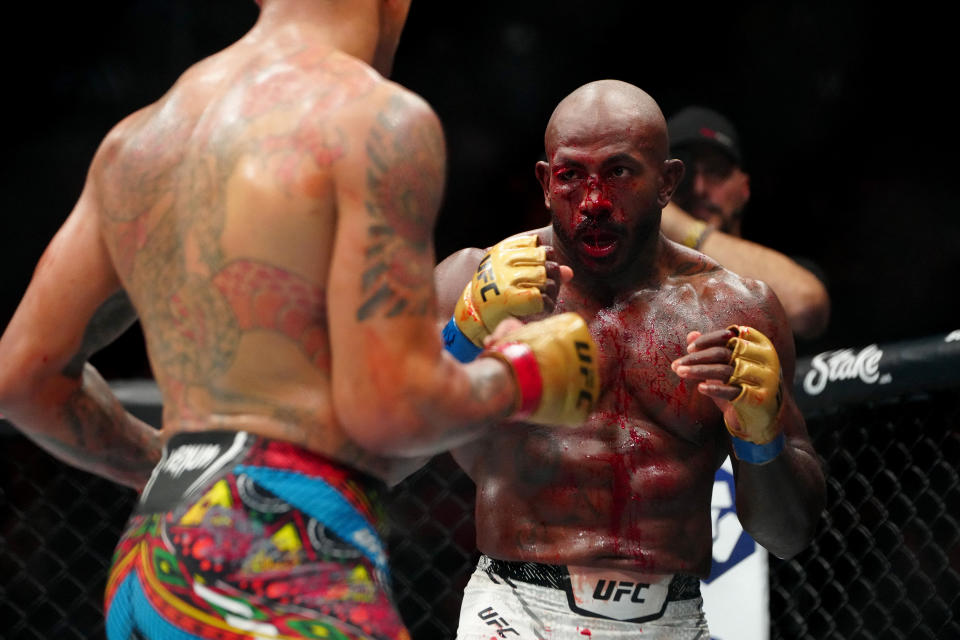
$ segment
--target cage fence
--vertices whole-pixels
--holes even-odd
[[[960,376],[954,366],[951,373],[918,390],[917,384],[877,398],[807,407],[807,424],[829,481],[827,505],[813,543],[797,557],[784,561],[770,557],[770,637],[776,640],[870,639],[939,640],[960,637],[960,411]],[[59,463],[7,425],[0,433],[0,638],[12,640],[95,640],[104,638],[102,596],[113,549],[135,500],[135,492]],[[452,639],[456,634],[461,594],[476,562],[472,483],[448,454],[438,456],[393,490],[388,508],[392,529],[388,540],[397,605],[415,640]],[[797,371],[799,380],[816,368],[809,363]]]

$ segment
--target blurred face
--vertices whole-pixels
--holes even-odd
[[[734,235],[740,235],[741,214],[750,197],[749,177],[725,154],[711,145],[699,145],[678,153],[683,158],[686,168],[685,176],[673,197],[674,202],[691,215]]]
[[[643,128],[603,127],[580,130],[577,135],[558,136],[557,144],[548,149],[548,162],[538,163],[537,174],[544,192],[545,202],[551,213],[557,243],[574,268],[595,277],[623,273],[658,236],[661,210],[668,200],[675,184],[662,162],[646,147]]]

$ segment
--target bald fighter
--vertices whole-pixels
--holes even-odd
[[[116,552],[106,594],[108,639],[409,638],[392,602],[382,532],[382,494],[429,456],[482,435],[493,421],[516,415],[535,421],[579,423],[592,406],[594,373],[595,347],[580,316],[569,314],[488,336],[481,357],[465,366],[445,353],[435,327],[433,228],[442,196],[446,157],[442,129],[432,109],[415,94],[386,79],[410,3],[404,0],[263,0],[258,21],[237,43],[189,68],[161,99],[121,121],[99,145],[77,205],[44,253],[21,303],[0,341],[0,410],[32,440],[71,464],[143,491]],[[163,398],[163,429],[159,432],[128,414],[87,359],[137,320],[141,323],[152,369]]]
[[[490,331],[505,322],[573,312],[585,319],[599,347],[600,394],[594,410],[577,426],[563,429],[508,419],[484,437],[456,449],[455,457],[477,485],[476,527],[481,559],[463,597],[458,639],[471,640],[494,637],[541,638],[710,638],[699,592],[699,579],[708,577],[711,563],[711,496],[715,472],[729,454],[735,466],[737,512],[746,531],[775,555],[786,559],[801,550],[811,538],[824,504],[824,476],[791,393],[794,371],[794,340],[779,302],[764,283],[735,275],[704,255],[667,239],[660,232],[661,214],[683,174],[682,162],[669,158],[666,125],[657,103],[637,86],[606,79],[579,87],[556,107],[545,132],[546,161],[535,166],[553,224],[514,237],[486,251],[468,248],[449,257],[436,268],[442,320],[450,319],[445,334],[471,336],[472,325],[461,320],[464,302],[488,264],[500,264],[498,278],[509,279],[515,267],[496,255],[548,246],[555,263],[573,268],[573,279],[558,278],[555,298],[536,305],[504,303],[510,312],[493,314],[483,330]]]

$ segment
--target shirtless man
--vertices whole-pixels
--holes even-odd
[[[122,120],[97,149],[78,203],[43,255],[25,296],[0,341],[0,411],[38,444],[69,463],[140,489],[140,500],[118,545],[106,593],[108,640],[171,638],[409,638],[391,600],[381,526],[380,495],[428,456],[483,434],[491,423],[519,412],[535,420],[580,422],[590,407],[577,354],[594,348],[585,324],[575,314],[490,338],[483,358],[464,366],[445,353],[436,333],[432,235],[444,184],[445,148],[439,119],[422,99],[386,79],[409,6],[408,0],[264,0],[257,24],[235,44],[188,69],[159,101]],[[163,399],[163,429],[159,432],[126,413],[87,359],[139,318],[152,368]],[[554,365],[540,373],[543,357]]]
[[[746,530],[772,553],[785,559],[801,550],[811,538],[824,503],[824,479],[801,416],[791,396],[794,362],[792,335],[779,302],[765,284],[735,275],[704,255],[667,239],[660,233],[660,215],[682,175],[682,163],[668,158],[668,138],[661,110],[650,96],[630,84],[606,79],[583,86],[559,103],[545,132],[546,159],[535,166],[553,224],[504,241],[487,252],[471,248],[452,255],[437,267],[441,317],[461,328],[461,291],[481,258],[498,270],[497,279],[508,280],[511,263],[496,256],[538,244],[550,246],[556,263],[573,268],[573,279],[561,282],[552,313],[575,311],[586,319],[600,350],[601,393],[594,410],[580,426],[563,430],[509,420],[484,437],[456,450],[455,457],[477,485],[477,542],[483,556],[464,594],[458,639],[469,640],[492,637],[545,638],[709,638],[699,593],[699,579],[709,576],[711,561],[711,495],[715,472],[729,453],[734,462],[738,514]]]

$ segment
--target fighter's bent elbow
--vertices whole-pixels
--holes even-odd
[[[826,331],[830,316],[830,298],[825,288],[819,281],[815,282],[805,287],[799,287],[794,296],[794,300],[785,305],[791,328],[796,335],[805,339],[813,339],[819,337]]]
[[[41,345],[32,346],[29,340],[22,340],[13,345],[10,340],[0,341],[0,412],[8,417],[17,415],[22,409],[30,406],[43,389],[45,381],[50,372],[45,363],[47,359]]]
[[[796,556],[806,549],[814,539],[817,528],[817,520],[804,523],[799,523],[796,527],[781,533],[775,540],[762,542],[763,546],[773,555],[782,560],[789,560]]]
[[[798,309],[789,319],[794,333],[798,336],[805,339],[813,339],[819,337],[826,331],[829,321],[829,301],[815,301]]]

